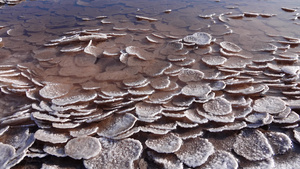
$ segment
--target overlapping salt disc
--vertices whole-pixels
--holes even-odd
[[[227,61],[228,60],[224,57],[220,56],[204,56],[203,58],[202,56],[202,61],[208,65],[213,66],[221,65]]]
[[[52,102],[53,104],[60,105],[75,104],[73,103],[81,102],[90,101],[96,98],[97,97],[97,93],[96,92],[92,90],[87,91],[81,90],[83,91],[73,91],[73,92],[58,98],[53,99]]]
[[[186,42],[190,43],[194,43],[200,46],[210,45],[208,44],[210,44],[212,39],[211,35],[205,32],[197,32],[192,35],[189,35],[183,38],[185,39],[182,39]]]
[[[136,110],[136,114],[139,116],[146,116],[144,117],[150,116],[154,116],[162,112],[163,108],[163,107],[159,105],[151,104],[143,102],[142,102],[135,104]]]
[[[221,151],[217,151],[212,155],[212,159],[211,157],[206,164],[205,163],[203,167],[200,168],[207,169],[211,169],[215,168],[224,169],[237,169],[238,167],[238,162],[234,155],[228,152],[220,150]]]
[[[65,151],[66,155],[75,159],[89,159],[99,154],[101,150],[101,145],[98,139],[93,137],[87,136],[85,137],[80,137],[74,138],[68,141],[68,142],[65,146]]]
[[[258,130],[242,130],[240,134],[237,137],[235,142],[233,146],[236,153],[251,161],[265,160],[266,159],[271,158],[274,153],[267,139],[264,135],[263,133]]]
[[[187,84],[187,85],[183,87],[181,91],[183,95],[190,96],[194,96],[202,98],[206,98],[207,96],[211,91],[211,89],[209,85],[208,84],[196,83],[190,83],[192,84]]]
[[[137,120],[137,118],[133,115],[129,113],[125,113],[127,114],[123,115],[108,119],[108,122],[104,121],[101,126],[99,124],[98,135],[110,138],[112,138],[118,135],[127,131],[132,128]]]
[[[181,81],[185,82],[194,81],[199,81],[204,77],[204,73],[199,70],[186,68],[181,70],[179,75],[178,77]]]
[[[181,147],[182,143],[182,139],[174,134],[172,133],[170,133],[158,138],[148,139],[147,139],[145,143],[147,147],[148,147],[156,151],[156,152],[163,153],[173,153],[177,151]]]
[[[253,110],[259,112],[266,112],[270,114],[276,114],[282,112],[286,107],[286,106],[285,102],[281,99],[277,97],[276,97],[267,96],[260,99],[254,101]]]
[[[142,145],[139,140],[131,139],[126,139],[118,141],[109,140],[104,138],[99,138],[102,149],[100,153],[95,157],[87,160],[84,160],[84,166],[88,169],[93,169],[97,168],[98,169],[116,168],[129,169],[133,169],[134,167],[133,162],[139,158],[142,152]]]
[[[277,132],[269,132],[265,134],[275,154],[284,154],[292,148],[292,142],[290,138],[286,134]]]
[[[193,138],[185,140],[183,143],[183,144],[180,149],[176,152],[175,153],[178,158],[185,164],[190,167],[197,167],[201,165],[207,161],[208,157],[214,153],[214,146],[206,139],[202,139],[204,138],[196,137],[198,138]]]
[[[240,52],[242,49],[237,45],[231,42],[225,41],[224,41],[220,43],[220,46],[227,51],[231,52],[236,53]]]
[[[49,130],[40,129],[36,131],[34,137],[38,140],[45,142],[54,143],[52,144],[62,143],[66,143],[69,139],[70,138],[67,134],[61,133],[57,133],[49,131]]]
[[[215,99],[203,104],[203,107],[205,111],[211,114],[216,115],[226,115],[231,113],[232,112],[232,108],[230,102],[223,98],[217,98]]]

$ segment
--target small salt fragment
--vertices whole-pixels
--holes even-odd
[[[85,136],[87,137],[79,137],[71,139],[65,146],[65,153],[70,157],[76,159],[89,159],[98,155],[101,151],[101,145],[98,139],[90,136]]]
[[[163,12],[165,13],[169,13],[173,10],[172,9],[168,9]]]
[[[175,152],[176,156],[185,164],[190,167],[197,167],[203,164],[207,161],[208,157],[212,155],[214,152],[214,146],[206,139],[202,139],[204,138],[196,137],[198,138],[194,138],[188,139],[183,141],[183,144],[177,152]]]
[[[243,13],[245,17],[255,17],[259,16],[259,13],[249,12],[245,12]]]
[[[282,7],[281,9],[287,12],[294,12],[298,10],[295,9],[286,7]]]
[[[137,19],[150,21],[151,22],[156,21],[158,20],[154,18],[146,17],[137,15],[135,16]]]
[[[256,129],[257,130],[253,130],[247,129],[249,130],[242,130],[240,134],[237,137],[235,142],[233,146],[234,151],[238,154],[251,161],[265,160],[273,156],[274,153],[267,139],[264,135],[263,133]]]
[[[213,17],[213,16],[217,14],[214,13],[213,14],[203,15],[199,15],[199,17],[205,19],[209,19]]]
[[[173,153],[180,149],[181,144],[182,146],[182,141],[179,137],[172,133],[169,133],[165,135],[158,138],[153,138],[147,139],[145,143],[147,147],[148,147],[154,150],[159,153]]]

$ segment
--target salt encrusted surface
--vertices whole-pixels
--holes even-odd
[[[135,11],[139,3],[125,2],[115,8],[122,9],[114,16],[111,2],[102,2],[108,9],[90,10],[96,2],[76,1],[76,10],[62,10],[37,1],[28,2],[19,5],[26,4],[35,17],[21,10],[12,10],[8,12],[6,8],[15,8],[7,5],[2,6],[0,19],[0,87],[1,91],[0,140],[1,157],[0,168],[21,168],[27,165],[39,168],[62,168],[66,166],[72,168],[188,168],[294,168],[299,165],[299,97],[299,33],[288,29],[292,24],[297,25],[299,18],[294,7],[276,7],[272,13],[262,13],[240,5],[221,7],[219,2],[201,2],[201,6],[197,6],[197,2],[176,2],[172,2],[174,9],[155,7],[161,13],[155,14],[154,8],[139,8]],[[14,4],[21,1],[0,1],[3,4]],[[35,3],[38,7],[36,13],[29,7]],[[192,8],[203,9],[195,15]],[[64,15],[72,11],[81,12]],[[10,20],[17,16],[17,21]],[[216,14],[212,12],[220,8]],[[47,20],[39,20],[46,16]]]

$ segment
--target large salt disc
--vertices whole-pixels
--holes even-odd
[[[220,46],[224,49],[230,52],[237,53],[241,51],[242,49],[237,45],[231,42],[225,41],[224,41],[220,43]]]
[[[231,113],[232,112],[232,108],[230,102],[223,98],[217,98],[215,99],[203,104],[203,107],[205,111],[214,115],[226,115]]]
[[[85,137],[80,137],[71,139],[65,146],[65,151],[66,155],[75,159],[89,159],[99,154],[101,150],[101,145],[98,139],[93,137],[87,136]]]
[[[194,69],[184,68],[186,69],[183,69],[181,70],[179,75],[178,77],[181,81],[185,82],[194,81],[199,81],[204,77],[204,73],[198,70]]]
[[[208,162],[204,165],[202,169],[214,169],[212,168],[221,169],[236,169],[238,168],[238,164],[237,160],[234,156],[234,155],[228,152],[224,151],[218,151],[214,153]]]
[[[180,149],[176,152],[175,151],[176,156],[188,166],[191,167],[196,167],[201,165],[207,161],[208,157],[214,153],[214,146],[206,139],[202,139],[204,138],[196,137],[198,138],[194,138],[186,140],[184,142]]]
[[[148,103],[142,102],[135,104],[136,110],[136,114],[139,116],[143,116],[148,117],[146,116],[151,116],[151,117],[156,115],[162,112],[163,109],[162,106]]]
[[[168,134],[158,138],[151,139],[147,139],[145,143],[147,147],[148,147],[156,151],[156,152],[163,153],[173,153],[177,151],[181,147],[182,143],[182,139],[179,137],[171,133]]]
[[[126,139],[118,141],[106,139],[104,138],[99,138],[100,142],[102,146],[102,150],[101,151],[96,157],[86,160],[84,160],[84,166],[88,169],[111,169],[116,168],[129,169],[133,169],[134,167],[133,162],[139,158],[142,152],[142,145],[139,140],[130,139]]]
[[[254,111],[261,112],[265,112],[271,114],[277,114],[283,111],[286,107],[285,102],[281,99],[277,97],[265,96],[267,97],[260,98],[262,99],[255,100],[253,108]]]
[[[193,96],[202,98],[206,98],[206,97],[211,91],[211,87],[206,84],[198,83],[200,84],[196,83],[193,83],[189,84],[183,87],[181,91],[183,95],[189,96]]]
[[[265,160],[266,159],[271,158],[274,153],[267,139],[263,134],[263,133],[258,130],[243,130],[237,137],[235,142],[233,146],[236,153],[251,161]]]

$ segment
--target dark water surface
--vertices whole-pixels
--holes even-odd
[[[277,0],[256,1],[236,0],[226,1],[200,0],[174,1],[168,0],[130,1],[109,0],[99,1],[53,0],[22,1],[15,5],[0,5],[0,153],[0,168],[171,168],[248,168],[297,168],[300,164],[299,145],[300,141],[299,114],[300,102],[299,65],[300,43],[300,4],[298,0],[281,1]]]

